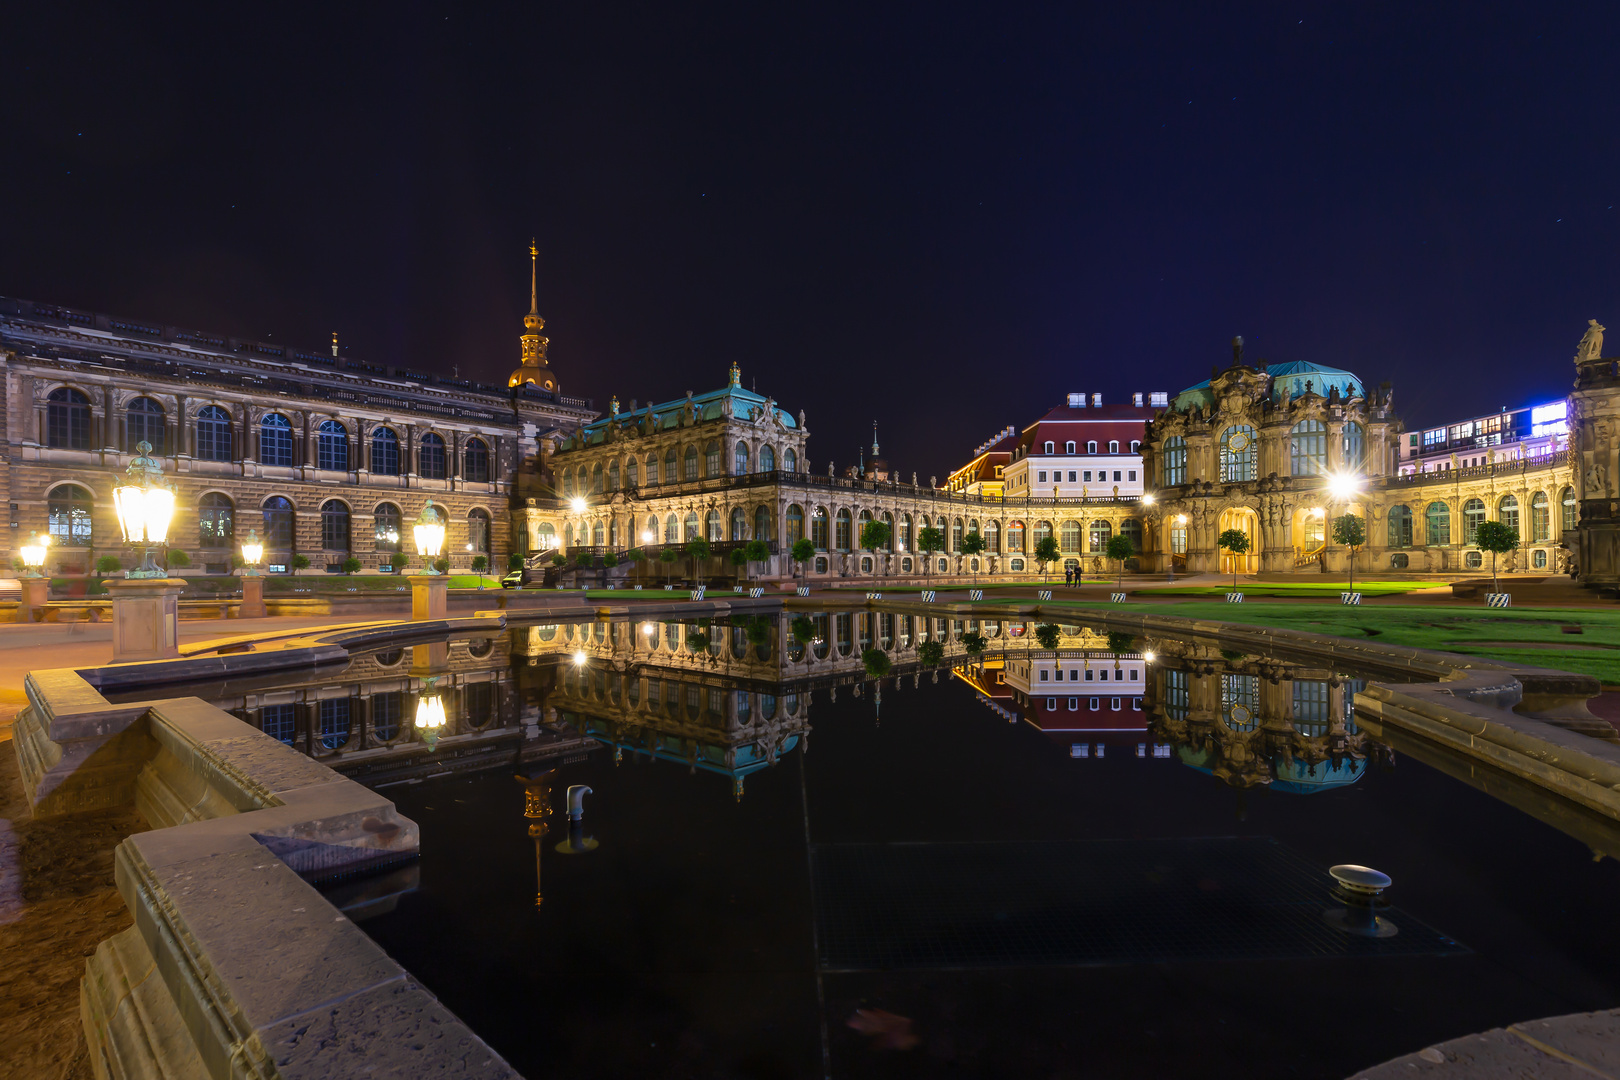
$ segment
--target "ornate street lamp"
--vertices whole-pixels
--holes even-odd
[[[140,567],[125,572],[126,579],[166,578],[168,573],[153,562],[153,550],[164,544],[175,507],[175,493],[162,479],[160,463],[149,456],[153,448],[149,442],[143,440],[137,444],[137,455],[127,468],[125,482],[113,490],[115,507],[125,543],[143,549],[143,559]]]
[[[258,568],[263,558],[264,546],[258,537],[255,530],[250,529],[246,538],[240,546],[240,552],[243,564],[243,574],[249,576],[258,576],[261,572]]]
[[[438,510],[431,503],[425,505],[413,529],[414,538],[418,553],[424,560],[423,574],[434,575],[438,573],[433,564],[438,558],[443,547],[446,531],[443,519]]]
[[[41,537],[36,533],[31,537],[29,543],[20,548],[20,556],[25,568],[22,576],[28,578],[39,578],[47,555],[50,541],[50,536]]]

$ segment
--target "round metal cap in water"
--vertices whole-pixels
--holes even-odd
[[[1368,867],[1352,864],[1340,864],[1330,868],[1329,873],[1342,888],[1347,892],[1372,896],[1376,896],[1391,885],[1391,879],[1383,873]]]

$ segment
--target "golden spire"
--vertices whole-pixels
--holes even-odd
[[[524,319],[525,332],[521,337],[521,363],[509,377],[508,387],[517,388],[529,382],[546,391],[557,391],[558,387],[548,367],[547,354],[549,339],[540,333],[545,322],[538,312],[537,297],[537,242],[531,237],[530,249],[531,259],[531,309]]]
[[[530,250],[531,258],[531,315],[538,317],[537,298],[537,244],[534,238],[531,238]]]

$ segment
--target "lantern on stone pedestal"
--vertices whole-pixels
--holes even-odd
[[[128,579],[167,578],[167,572],[153,562],[153,551],[164,544],[175,507],[175,493],[162,479],[160,463],[151,457],[152,444],[143,440],[137,444],[137,455],[127,468],[125,481],[113,490],[115,508],[125,543],[143,551],[142,563],[136,568],[125,572]]]

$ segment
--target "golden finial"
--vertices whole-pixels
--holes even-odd
[[[531,238],[530,248],[531,260],[531,314],[538,315],[537,300],[537,244],[535,239]]]

